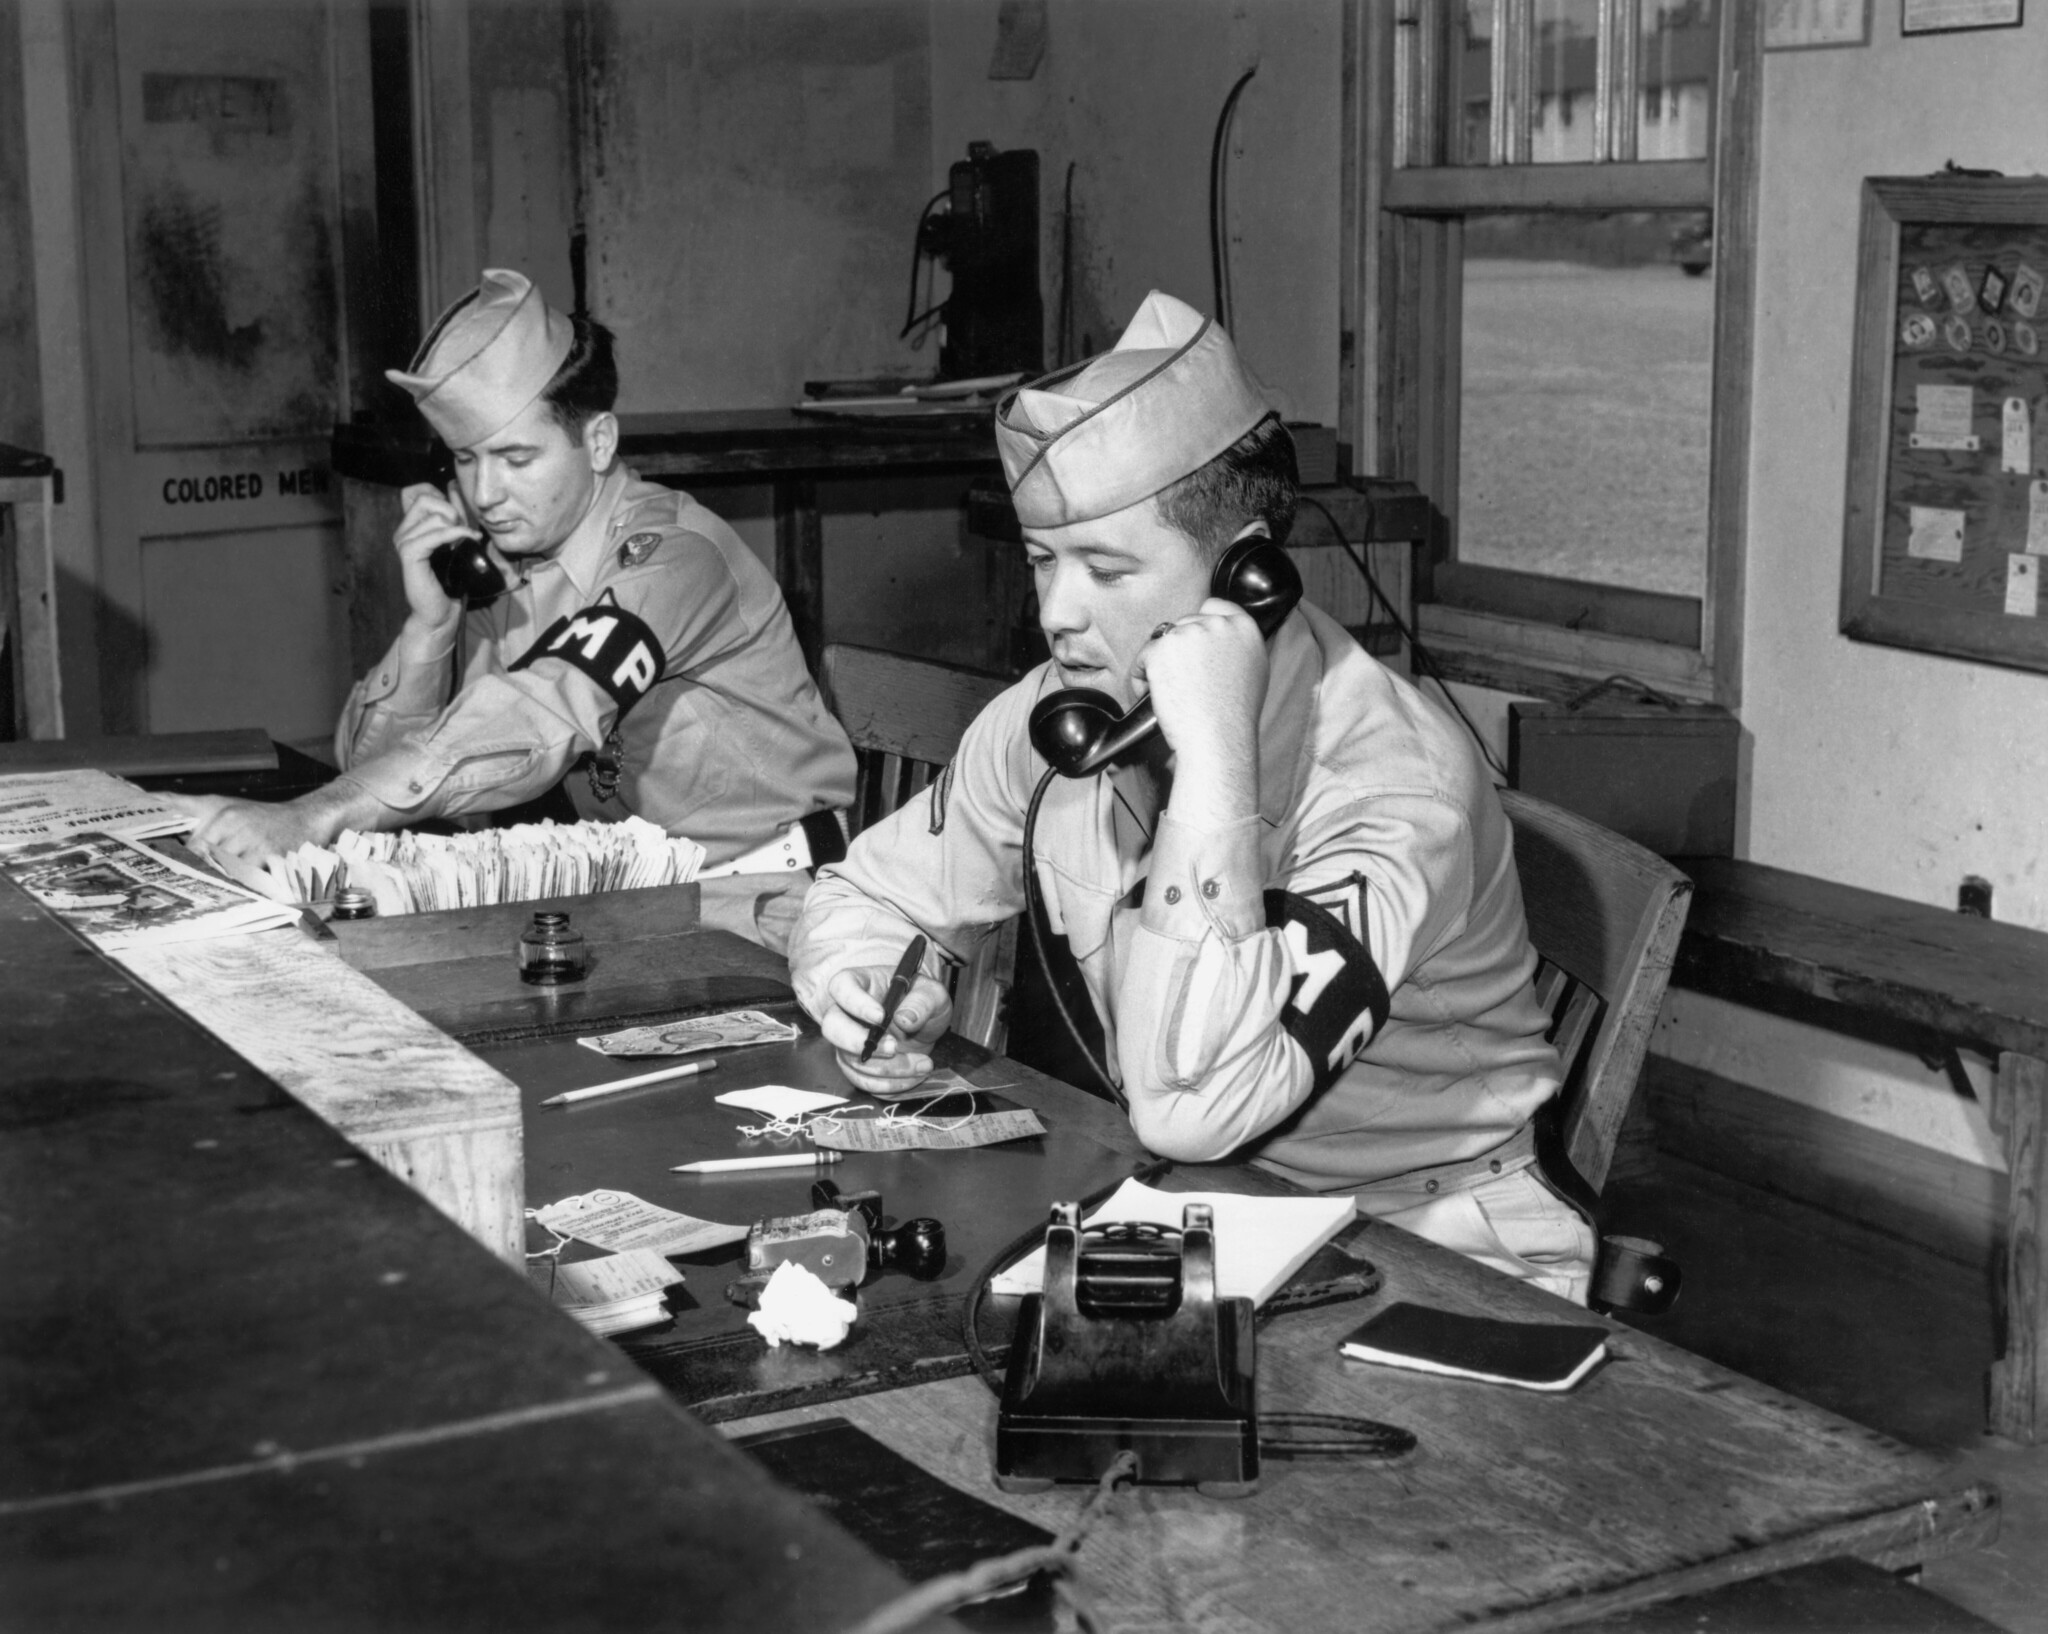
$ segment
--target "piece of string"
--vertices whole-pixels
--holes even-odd
[[[793,1138],[806,1135],[817,1129],[835,1129],[845,1122],[860,1119],[878,1123],[887,1128],[922,1128],[947,1133],[966,1127],[977,1114],[941,1119],[919,1113],[905,1114],[896,1106],[849,1105],[807,1113],[797,1113],[776,1117],[759,1126],[737,1125],[740,1134],[749,1138]]]
[[[1103,1626],[1074,1583],[1077,1553],[1089,1532],[1104,1515],[1115,1492],[1136,1480],[1137,1456],[1128,1450],[1118,1453],[1075,1518],[1047,1544],[984,1560],[962,1571],[941,1576],[880,1607],[847,1630],[844,1634],[899,1634],[984,1597],[1007,1584],[1019,1582],[1042,1570],[1052,1577],[1054,1589],[1071,1614],[1074,1625],[1087,1634],[1096,1634]]]
[[[524,1212],[525,1217],[548,1233],[554,1240],[551,1244],[538,1250],[527,1250],[525,1257],[528,1261],[546,1259],[549,1264],[549,1276],[548,1295],[552,1298],[561,1254],[574,1238],[558,1231],[539,1217],[539,1210],[528,1208]]]
[[[1378,601],[1408,645],[1417,675],[1435,682],[1443,697],[1466,728],[1490,770],[1505,783],[1509,776],[1483,735],[1460,704],[1435,658],[1381,587],[1364,556],[1348,540],[1328,507],[1304,493],[1299,500],[1319,512],[1328,524],[1335,540],[1365,581],[1371,596]],[[1372,502],[1367,498],[1368,514]]]

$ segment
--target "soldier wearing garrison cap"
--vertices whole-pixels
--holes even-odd
[[[524,275],[493,269],[435,324],[408,369],[390,372],[453,454],[454,482],[407,487],[396,538],[409,615],[389,653],[350,695],[335,738],[342,778],[287,805],[192,801],[202,845],[252,862],[347,829],[391,829],[424,819],[500,811],[547,797],[567,816],[616,821],[633,814],[705,846],[709,871],[802,875],[814,854],[837,855],[835,810],[851,800],[855,771],[851,746],[812,684],[777,586],[734,530],[685,494],[642,481],[618,461],[617,372],[609,330],[553,310]],[[430,561],[440,547],[481,534],[505,590],[468,610],[443,587]]]
[[[809,892],[790,951],[794,984],[854,1083],[881,1095],[907,1093],[931,1070],[929,1048],[948,1019],[944,967],[972,959],[979,941],[1025,909],[1025,829],[1038,796],[1032,848],[1055,990],[1069,977],[1079,1032],[1147,1148],[1168,1158],[1204,1162],[1238,1154],[1312,1190],[1355,1194],[1361,1208],[1582,1303],[1592,1267],[1594,1233],[1536,1166],[1532,1119],[1558,1093],[1560,1068],[1531,985],[1534,971],[1507,822],[1470,740],[1408,682],[1378,665],[1323,611],[1303,602],[1265,640],[1246,610],[1210,592],[1213,566],[1241,538],[1286,539],[1298,488],[1291,440],[1221,328],[1169,296],[1151,294],[1112,351],[1010,394],[995,423],[1052,658],[987,707],[930,793],[863,833]],[[1086,777],[1051,776],[1028,735],[1034,704],[1066,686],[1107,694],[1122,709],[1148,691],[1160,730],[1129,763]],[[872,1060],[858,1058],[892,967],[917,932],[930,939],[926,968]]]

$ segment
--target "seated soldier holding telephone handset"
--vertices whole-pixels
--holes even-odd
[[[617,372],[609,330],[553,310],[520,273],[493,270],[434,326],[408,372],[392,372],[452,453],[453,482],[406,487],[395,540],[409,615],[389,653],[349,697],[335,740],[343,776],[327,787],[279,806],[188,796],[198,845],[253,865],[308,840],[326,844],[344,827],[369,830],[520,805],[561,785],[579,818],[614,821],[633,814],[706,847],[708,871],[773,872],[799,882],[814,853],[838,854],[835,810],[851,801],[856,771],[850,743],[814,688],[775,581],[731,528],[685,494],[640,480],[618,460]]]
[[[1558,1093],[1561,1064],[1545,1037],[1507,820],[1471,744],[1437,707],[1370,657],[1324,612],[1274,599],[1254,539],[1284,540],[1297,502],[1293,444],[1219,328],[1174,299],[1154,292],[1112,351],[1011,394],[997,411],[997,433],[1053,658],[988,706],[930,792],[856,838],[845,861],[820,871],[791,942],[792,979],[854,1085],[884,1096],[906,1094],[932,1070],[929,1050],[949,1019],[943,972],[1004,920],[1027,909],[1026,842],[1051,939],[1046,962],[1102,1027],[1106,1074],[1148,1149],[1185,1162],[1244,1156],[1311,1190],[1353,1193],[1361,1209],[1583,1304],[1594,1258],[1594,1232],[1537,1167],[1531,1118]],[[872,1060],[858,1059],[894,964],[914,933],[931,940],[925,966]],[[1087,752],[1102,714],[1149,691],[1157,731],[1116,734],[1106,771]],[[1083,687],[1108,699],[1047,702],[1053,687]]]

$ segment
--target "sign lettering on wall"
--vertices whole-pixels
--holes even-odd
[[[339,496],[324,441],[177,450],[141,450],[135,458],[136,507],[141,537],[155,537],[250,530],[297,525],[330,525],[340,518]]]

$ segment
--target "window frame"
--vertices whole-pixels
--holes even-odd
[[[1427,131],[1436,158],[1448,138],[1442,46],[1447,0],[1350,0],[1345,12],[1344,345],[1340,436],[1370,473],[1410,479],[1431,501],[1433,526],[1415,564],[1416,627],[1446,676],[1482,686],[1560,700],[1607,676],[1623,672],[1681,697],[1733,706],[1739,703],[1753,327],[1754,236],[1762,9],[1756,0],[1722,0],[1708,159],[1447,165],[1397,164]],[[1711,209],[1714,226],[1714,299],[1707,544],[1703,595],[1694,599],[1456,561],[1463,237],[1467,215],[1526,210],[1593,211]],[[1634,151],[1634,119],[1615,117],[1635,96],[1634,62],[1603,53],[1596,106],[1597,150],[1614,156]],[[1517,136],[1500,115],[1503,67],[1496,62],[1492,156],[1514,152]],[[1603,11],[1621,21],[1633,50],[1635,0],[1603,0]],[[1396,73],[1398,50],[1414,49],[1417,74]]]

